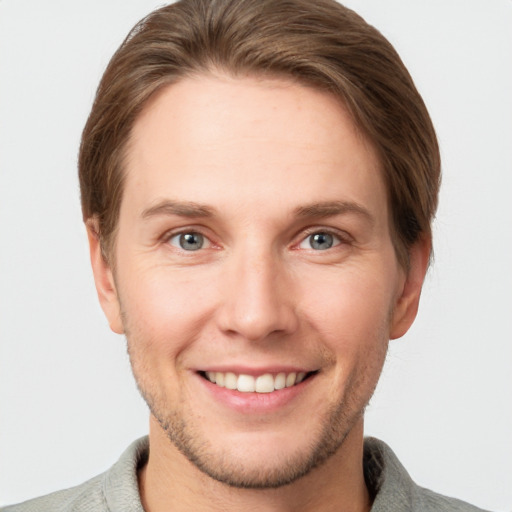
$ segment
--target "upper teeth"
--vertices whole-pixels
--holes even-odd
[[[241,374],[237,375],[231,372],[208,372],[205,374],[209,381],[218,385],[218,386],[242,392],[247,392],[268,393],[298,384],[303,380],[306,374],[305,372],[292,372],[287,374],[283,372],[275,375],[268,373],[256,377],[245,374]]]

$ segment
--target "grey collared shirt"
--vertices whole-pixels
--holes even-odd
[[[3,508],[1,512],[143,512],[138,489],[137,469],[147,461],[149,445],[148,438],[144,437],[131,444],[117,462],[106,472],[76,487],[60,491],[16,505]],[[390,448],[385,443],[374,438],[366,438],[364,448],[364,467],[366,483],[374,500],[371,512],[477,512],[482,510],[459,500],[440,495],[415,484]]]

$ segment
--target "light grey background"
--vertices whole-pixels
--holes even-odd
[[[123,339],[110,333],[95,296],[79,207],[75,160],[79,139],[97,84],[108,59],[134,23],[160,3],[154,0],[89,0],[85,2],[25,0],[0,0],[0,504],[15,502],[79,483],[109,467],[131,440],[147,432],[147,410],[138,395],[130,373]],[[437,259],[427,279],[418,320],[407,336],[392,343],[387,366],[367,414],[367,433],[385,439],[393,448],[418,483],[494,510],[512,510],[512,113],[512,0],[487,0],[351,0],[346,2],[379,28],[399,50],[429,108],[438,132],[443,156],[444,182],[435,230]]]

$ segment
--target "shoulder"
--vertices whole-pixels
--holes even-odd
[[[128,447],[117,462],[107,471],[78,486],[60,491],[15,505],[2,508],[1,512],[103,512],[122,510],[126,512],[143,512],[138,491],[137,476],[137,468],[147,460],[148,448],[147,438],[141,438]]]
[[[368,487],[373,490],[374,502],[371,512],[486,512],[481,509],[460,500],[441,495],[417,485],[411,478],[390,447],[380,440],[373,438],[365,438],[364,461],[365,476]]]
[[[63,512],[74,512],[99,511],[108,510],[102,490],[102,479],[104,475],[100,475],[78,486],[33,499],[19,504],[6,507],[2,509],[2,512],[42,512],[46,511]]]
[[[487,512],[482,509],[460,500],[438,494],[428,489],[416,486],[417,494],[417,502],[416,509],[428,512],[435,512],[439,511],[454,512]]]

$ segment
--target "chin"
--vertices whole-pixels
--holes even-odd
[[[335,410],[329,412],[327,421],[319,421],[317,431],[310,429],[284,432],[280,434],[274,431],[265,433],[265,426],[255,432],[237,432],[227,437],[224,431],[212,436],[197,426],[192,426],[177,415],[168,415],[164,418],[152,409],[152,413],[166,437],[179,452],[200,471],[215,480],[231,487],[243,489],[269,489],[282,487],[293,483],[324,464],[332,456],[339,451],[360,415],[349,422],[343,418],[343,406],[339,405]]]

